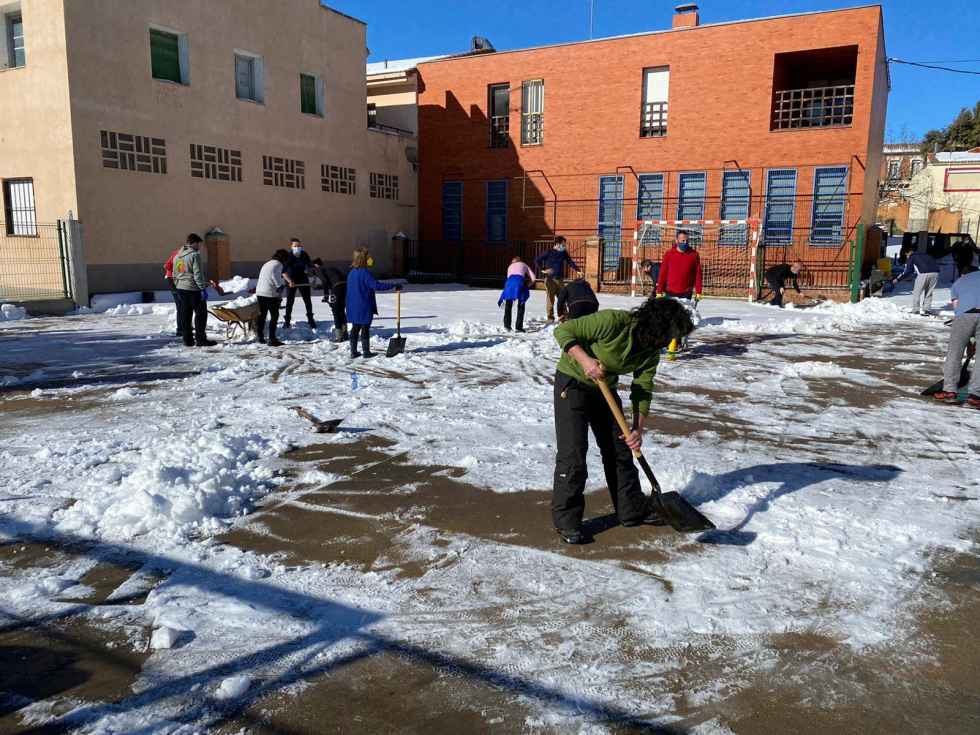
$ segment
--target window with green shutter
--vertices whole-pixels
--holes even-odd
[[[301,109],[302,113],[315,115],[319,114],[317,103],[317,81],[315,76],[304,74],[300,74]]]
[[[152,77],[156,79],[182,83],[180,60],[180,44],[178,35],[155,29],[150,29],[150,37]]]

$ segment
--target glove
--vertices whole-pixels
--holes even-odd
[[[655,298],[659,299],[664,297],[664,294],[659,292],[655,292],[654,297]]]
[[[403,288],[401,284],[396,284],[394,288],[395,291],[397,292],[401,292]]]
[[[695,303],[696,303],[700,302],[702,298],[702,294],[694,294],[693,299]]]

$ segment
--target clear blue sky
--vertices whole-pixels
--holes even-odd
[[[588,0],[327,0],[327,4],[367,22],[371,61],[466,51],[473,35],[486,36],[499,50],[584,39],[588,37]],[[980,0],[883,0],[887,55],[914,61],[980,59]],[[980,98],[980,77],[892,65],[886,139],[901,137],[904,128],[918,139],[929,129],[945,126],[962,107],[973,107]],[[595,37],[669,28],[675,2],[659,0],[595,0]],[[853,0],[700,0],[702,24],[788,13],[849,7],[864,4]],[[949,66],[980,71],[980,61]]]

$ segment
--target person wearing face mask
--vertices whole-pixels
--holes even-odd
[[[674,246],[663,255],[657,280],[656,295],[699,301],[702,296],[703,274],[699,254],[690,246],[688,232],[681,230],[676,233]]]
[[[535,258],[534,266],[537,271],[545,276],[545,283],[547,298],[547,321],[554,321],[554,307],[555,301],[564,284],[566,266],[576,273],[581,272],[577,265],[567,252],[566,239],[562,236],[556,236],[552,248]]]
[[[375,293],[378,291],[401,290],[401,286],[377,281],[369,270],[373,266],[374,262],[366,248],[359,248],[354,251],[351,268],[347,278],[346,301],[346,316],[351,328],[349,336],[351,358],[363,357],[368,358],[375,356],[370,350],[370,329],[374,316],[378,311]],[[359,341],[362,351],[358,352]]]
[[[316,330],[316,325],[313,315],[311,295],[311,287],[308,274],[313,267],[310,257],[305,251],[300,240],[293,237],[290,241],[290,254],[283,270],[283,277],[287,285],[286,302],[284,321],[284,328],[290,328],[292,311],[298,290],[306,308],[307,320],[310,328]]]

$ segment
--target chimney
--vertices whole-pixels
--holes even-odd
[[[695,27],[699,25],[699,16],[697,4],[691,3],[676,6],[673,18],[672,28],[674,29]]]

